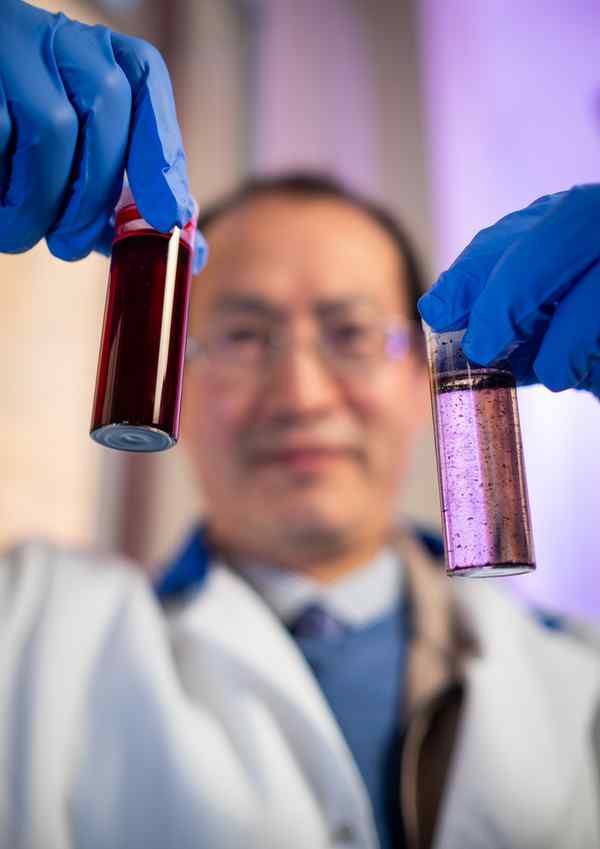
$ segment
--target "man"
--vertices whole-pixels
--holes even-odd
[[[386,216],[334,185],[286,179],[244,189],[203,223],[213,251],[210,266],[195,288],[185,400],[183,439],[207,498],[207,517],[153,593],[136,570],[96,562],[89,553],[60,551],[42,543],[27,543],[6,554],[0,573],[2,684],[0,691],[0,846],[15,849],[78,847],[282,847],[384,846],[588,848],[599,844],[596,747],[599,683],[597,652],[566,628],[549,632],[512,604],[492,585],[449,582],[433,562],[436,547],[393,522],[393,508],[408,453],[425,404],[424,372],[409,322],[414,315],[410,249]],[[476,300],[495,293],[500,327],[521,292],[492,286],[512,245],[537,244],[536,255],[564,221],[580,220],[584,204],[577,193],[516,214],[476,242],[421,307],[435,328],[459,322],[483,336]],[[94,183],[83,179],[58,189],[48,168],[42,217],[30,203],[1,210],[2,249],[19,251],[45,234],[51,246],[73,258],[103,242],[113,190],[99,203],[86,203],[90,222],[83,235],[69,227],[58,198]],[[553,330],[546,297],[565,304],[594,260],[590,250],[569,265],[563,253],[556,261],[565,271],[559,291],[539,284],[532,298],[542,319],[525,328],[527,339]],[[107,34],[143,103],[157,76],[153,58],[147,76],[134,77],[138,48]],[[149,122],[148,105],[133,122],[149,145],[176,122]],[[47,25],[69,45],[70,22],[35,18],[28,46]],[[157,180],[152,191],[182,190],[171,216],[184,221],[184,182]],[[103,187],[117,179],[119,154],[114,152],[110,174],[101,174]],[[19,154],[46,156],[38,137]],[[22,5],[9,0],[9,23],[19,23]],[[107,33],[84,35],[104,49]],[[77,153],[71,139],[61,149],[66,160]],[[592,243],[587,230],[578,230],[579,245]],[[16,187],[24,172],[13,167],[10,175]],[[29,226],[25,242],[14,221]],[[128,169],[137,174],[135,149]]]
[[[337,633],[333,642],[316,641],[303,620],[300,644],[328,697],[340,705],[338,715],[375,802],[382,829],[387,833],[387,765],[397,727],[404,648],[394,632],[407,626],[396,614],[399,574],[393,557],[384,551],[394,523],[394,508],[413,440],[428,402],[423,353],[416,334],[416,301],[422,287],[411,248],[399,228],[380,210],[360,203],[334,183],[302,174],[251,183],[206,215],[201,223],[210,238],[211,264],[195,291],[191,314],[191,351],[197,350],[188,367],[183,420],[183,439],[207,502],[207,532],[212,547],[262,595],[287,626],[292,624],[303,607],[325,595],[334,610],[308,609],[313,617],[336,612],[340,621],[325,626]],[[365,689],[358,672],[367,659],[380,667],[379,691]],[[329,652],[349,652],[356,642],[358,667],[323,668],[338,661]],[[177,565],[165,579],[167,589],[182,567]],[[373,623],[376,630],[361,639],[360,631]],[[365,730],[363,715],[370,716],[370,730]]]

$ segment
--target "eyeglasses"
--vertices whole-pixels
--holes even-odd
[[[311,344],[316,348],[323,362],[335,373],[349,376],[369,372],[381,362],[404,359],[417,337],[418,325],[403,318],[386,319],[362,318],[342,319],[321,324]],[[274,366],[280,356],[297,343],[288,329],[280,324],[247,317],[218,321],[204,330],[198,337],[188,337],[185,357],[188,362],[200,357],[213,367],[228,375],[249,376],[261,374]]]

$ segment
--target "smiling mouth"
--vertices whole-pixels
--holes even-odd
[[[320,469],[340,461],[355,459],[354,452],[347,448],[337,448],[312,446],[292,448],[278,450],[264,454],[257,459],[257,465],[265,467],[275,466],[297,470],[315,470]]]

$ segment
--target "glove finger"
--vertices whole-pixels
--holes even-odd
[[[597,234],[600,211],[600,185],[577,186],[565,194],[558,205],[542,218],[530,232],[514,243],[505,253],[494,269],[487,284],[472,309],[467,333],[463,345],[466,355],[480,363],[486,364],[508,355],[526,340],[537,338],[540,342],[558,304],[572,288],[580,277],[600,256],[600,241]]]
[[[102,231],[98,235],[94,247],[95,251],[107,257],[111,255],[114,236],[114,214],[106,223]]]
[[[64,16],[55,16],[47,31],[47,48],[40,54],[32,54],[26,41],[11,45],[12,55],[28,57],[22,68],[8,67],[8,60],[3,66],[3,78],[8,109],[12,117],[14,135],[9,148],[14,144],[14,151],[9,166],[9,181],[0,208],[0,252],[17,253],[30,249],[45,235],[59,215],[69,178],[77,142],[78,130],[77,116],[66,95],[54,61],[52,43],[57,29],[64,23]],[[10,89],[6,86],[10,78]]]
[[[127,169],[129,182],[141,214],[156,229],[166,232],[174,226],[183,226],[192,216],[193,202],[189,192],[186,163],[181,136],[176,116],[173,94],[169,75],[160,53],[151,45],[141,40],[113,33],[112,42],[115,57],[129,81],[133,94],[133,103]]]
[[[201,272],[206,264],[208,257],[208,245],[200,230],[196,230],[195,243],[193,262],[193,274],[195,275]]]
[[[491,226],[480,231],[452,264],[438,279],[428,293],[421,297],[418,305],[421,316],[432,329],[437,332],[463,328],[467,325],[473,305],[482,292],[494,268],[505,251],[558,205],[566,192],[541,197],[525,208],[509,214]]]
[[[0,77],[0,202],[3,197],[7,187],[10,177],[11,143],[13,140],[13,125],[6,98],[2,81]]]
[[[55,40],[55,57],[66,91],[78,115],[80,132],[77,154],[63,211],[47,237],[48,245],[53,254],[63,259],[74,260],[84,257],[92,250],[103,232],[117,202],[122,185],[126,159],[131,108],[131,91],[128,81],[113,55],[110,30],[100,26],[91,27],[69,20],[57,33]]]
[[[541,338],[533,338],[519,346],[508,358],[508,363],[518,385],[525,386],[539,383],[538,378],[533,369],[533,364],[537,355],[541,342]]]
[[[600,357],[591,362],[588,374],[581,383],[576,386],[575,389],[580,390],[588,390],[598,398],[600,399]]]
[[[586,272],[557,308],[548,326],[534,364],[534,370],[540,382],[553,391],[561,391],[584,383],[595,365],[600,359],[600,262]],[[600,383],[596,387],[596,392],[600,391]]]

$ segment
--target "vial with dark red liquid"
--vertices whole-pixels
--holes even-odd
[[[535,569],[532,535],[514,376],[505,364],[490,368],[473,365],[463,354],[461,344],[465,330],[435,334],[424,324],[427,347],[446,563],[448,574],[476,577],[521,574]]]
[[[165,450],[175,445],[178,439],[184,363],[196,222],[195,217],[183,229],[175,228],[169,233],[162,233],[152,228],[140,215],[130,190],[125,186],[116,211],[116,225],[111,260],[90,434],[93,439],[104,446],[127,451],[148,452]]]

